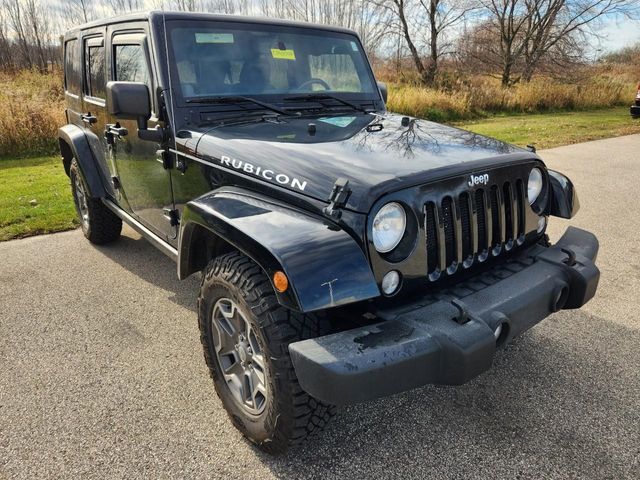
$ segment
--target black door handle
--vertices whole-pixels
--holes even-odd
[[[90,124],[94,124],[97,123],[97,117],[93,115],[89,112],[89,113],[80,115],[81,119],[84,123]]]
[[[122,137],[128,135],[128,131],[125,127],[121,127],[119,123],[115,123],[117,124],[107,124],[106,127],[106,131],[107,133],[117,137]]]

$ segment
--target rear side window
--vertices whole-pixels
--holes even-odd
[[[86,92],[89,96],[101,99],[105,99],[105,54],[103,45],[94,45],[88,42],[85,45],[85,59]]]
[[[64,60],[65,86],[65,90],[70,93],[77,95],[79,95],[81,90],[81,82],[80,53],[78,46],[78,39],[70,40],[65,43]]]
[[[116,45],[114,48],[115,80],[120,81],[140,82],[149,85],[149,73],[145,56],[144,50],[141,45]]]

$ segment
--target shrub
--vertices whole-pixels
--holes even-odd
[[[15,73],[0,73],[0,157],[46,154],[53,154],[57,148],[57,129],[64,124],[64,96],[61,73],[57,71],[47,74],[43,74],[36,71],[22,71]]]

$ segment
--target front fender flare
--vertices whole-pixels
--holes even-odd
[[[563,218],[570,219],[574,217],[579,210],[580,206],[576,190],[570,179],[564,175],[556,171],[548,170],[551,191],[548,212],[551,215]]]
[[[270,279],[277,270],[282,270],[288,276],[290,288],[283,294],[276,292],[279,302],[285,306],[303,312],[320,310],[377,297],[380,293],[366,257],[354,239],[335,225],[322,218],[257,198],[250,193],[237,190],[216,190],[186,204],[182,214],[178,250],[178,277],[184,278],[193,272],[190,265],[193,232],[198,228],[203,227],[244,253],[260,265]]]
[[[80,127],[72,124],[68,124],[58,129],[58,136],[61,153],[65,162],[65,170],[69,175],[67,161],[70,165],[69,153],[76,159],[89,189],[89,193],[92,198],[102,198],[106,196],[105,188],[102,182],[101,175],[94,156],[84,132]]]

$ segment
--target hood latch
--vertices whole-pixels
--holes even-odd
[[[322,210],[326,215],[334,220],[340,220],[342,213],[342,209],[346,204],[352,192],[349,186],[349,181],[344,178],[338,178],[334,184],[329,200],[330,204]]]

